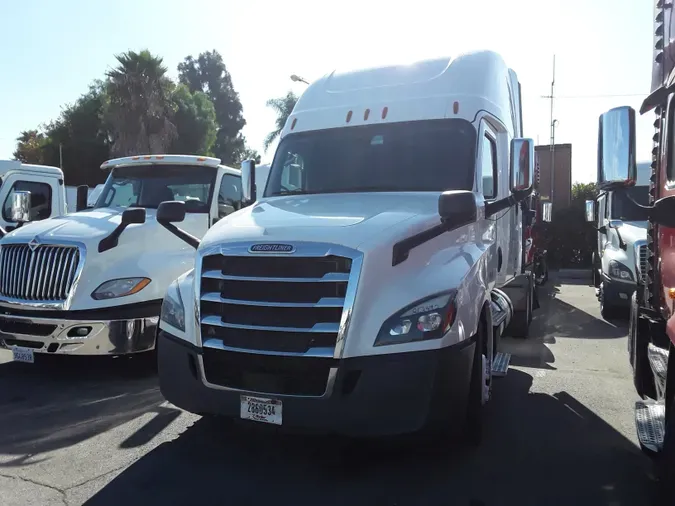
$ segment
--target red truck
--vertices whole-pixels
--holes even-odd
[[[664,504],[675,505],[675,355],[672,351],[675,344],[675,41],[675,16],[672,3],[658,0],[654,12],[654,48],[651,92],[642,105],[640,114],[650,112],[655,115],[649,199],[649,205],[645,207],[633,201],[633,204],[645,210],[649,218],[646,244],[638,244],[635,256],[638,285],[631,302],[628,347],[635,387],[640,398],[635,407],[635,416],[638,438],[643,450],[655,458],[659,480],[660,494]],[[618,107],[600,116],[598,147],[598,179],[600,188],[608,190],[621,190],[634,185],[636,181],[635,134],[635,111],[629,107]]]

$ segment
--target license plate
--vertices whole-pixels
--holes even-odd
[[[273,424],[282,425],[282,401],[280,400],[261,398],[246,396],[241,396],[240,411],[240,418]]]
[[[32,348],[20,347],[16,346],[12,348],[13,360],[19,362],[30,363],[34,363],[34,353]]]

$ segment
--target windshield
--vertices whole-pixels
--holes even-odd
[[[441,191],[453,189],[471,190],[473,186],[476,137],[475,128],[466,120],[453,119],[408,122],[319,130],[288,135],[280,142],[270,171],[265,196],[299,193],[329,193],[383,191]]]
[[[611,219],[618,219],[624,221],[644,221],[648,220],[648,212],[636,206],[631,199],[641,205],[645,206],[649,204],[649,199],[648,186],[636,186],[620,191],[613,191],[611,199]]]
[[[96,203],[95,208],[111,207],[134,207],[157,208],[161,202],[175,200],[186,202],[186,212],[205,213],[209,212],[209,206],[216,174],[216,169],[189,165],[156,165],[140,165],[114,168],[105,185]]]

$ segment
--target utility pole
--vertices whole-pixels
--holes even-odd
[[[60,168],[63,169],[63,160],[62,149],[62,145],[63,144],[59,143],[59,152],[60,164]]]
[[[553,55],[553,65],[550,100],[551,111],[550,113],[551,119],[550,152],[551,156],[550,173],[550,194],[549,201],[553,203],[554,181],[555,153],[554,143],[555,145],[555,125],[556,121],[553,117],[554,107],[554,97],[555,75],[555,55]]]

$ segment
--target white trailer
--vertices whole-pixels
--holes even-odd
[[[516,75],[496,53],[487,51],[399,66],[331,73],[306,88],[284,127],[264,191],[252,185],[253,161],[241,165],[246,207],[220,221],[199,241],[194,267],[171,284],[165,296],[158,337],[159,380],[162,393],[172,403],[191,412],[352,435],[400,434],[425,429],[447,433],[463,429],[471,441],[480,440],[482,406],[490,398],[493,376],[506,373],[509,357],[497,353],[499,338],[509,323],[520,332],[530,324],[533,306],[533,278],[523,267],[522,203],[532,190],[534,143],[522,137],[520,86]],[[158,210],[158,221],[172,228],[184,218],[183,204],[165,203]]]
[[[193,236],[202,237],[209,227],[241,206],[241,170],[224,166],[215,158],[181,155],[147,155],[121,158],[105,162],[101,167],[110,173],[94,208],[56,218],[25,224],[6,236],[0,243],[0,345],[14,349],[15,359],[32,362],[35,353],[89,355],[119,355],[153,350],[155,345],[155,332],[163,296],[169,284],[193,264],[194,251],[156,222],[155,216],[158,205],[164,201],[183,200],[187,212],[184,227]],[[22,215],[22,209],[15,209],[16,215]]]

